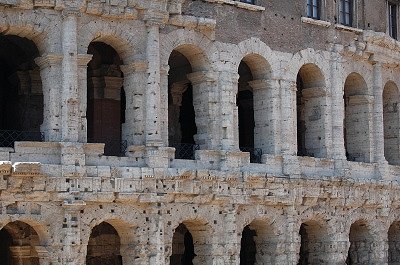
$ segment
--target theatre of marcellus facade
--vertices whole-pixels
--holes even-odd
[[[397,40],[400,0],[34,0],[0,0],[0,265],[170,265],[353,264],[400,264],[400,44]]]

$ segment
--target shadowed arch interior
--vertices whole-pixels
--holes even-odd
[[[200,221],[186,221],[182,223],[175,229],[172,241],[172,253],[170,259],[170,265],[182,265],[205,264],[211,264],[212,260],[211,247],[212,249],[211,242],[212,234],[208,225]]]
[[[322,157],[326,157],[325,134],[325,124],[326,120],[325,109],[326,104],[325,89],[325,79],[320,69],[315,64],[305,64],[300,69],[297,76],[297,95],[296,99],[297,107],[297,135],[298,155],[301,156]]]
[[[265,58],[258,54],[251,53],[245,56],[241,61],[238,67],[238,72],[239,76],[236,100],[238,120],[238,134],[239,146],[242,151],[250,152],[251,162],[261,162],[261,153],[274,153],[274,147],[275,143],[274,139],[273,112],[274,105],[273,100],[273,91],[269,89],[271,78],[271,67]]]
[[[299,234],[301,238],[301,243],[299,257],[298,265],[305,265],[309,264],[311,265],[324,264],[329,262],[329,258],[328,253],[325,252],[329,249],[324,247],[328,240],[328,234],[325,226],[321,225],[321,223],[316,221],[307,221],[309,222],[302,223],[299,230]]]
[[[170,68],[168,78],[168,125],[169,145],[176,148],[176,158],[185,159],[194,159],[194,151],[193,147],[196,143],[195,136],[197,133],[196,118],[193,97],[193,86],[191,82],[188,78],[188,74],[193,73],[192,66],[187,57],[178,51],[174,50],[171,54],[168,63]]]
[[[344,87],[345,116],[344,127],[344,138],[347,160],[351,161],[366,162],[370,162],[371,158],[370,141],[370,126],[369,121],[372,120],[372,97],[368,95],[367,84],[361,75],[357,73],[351,73],[346,79]]]
[[[359,220],[352,224],[350,228],[349,238],[350,242],[350,246],[347,257],[346,262],[347,265],[357,265],[368,264],[372,257],[371,254],[371,247],[373,243],[373,239],[371,234],[370,229],[365,221]]]
[[[0,260],[2,265],[24,264],[25,265],[39,265],[39,259],[38,254],[36,251],[35,246],[39,246],[40,242],[39,237],[35,230],[29,225],[23,222],[19,221],[9,223],[0,230]]]
[[[384,153],[385,157],[389,164],[396,165],[400,165],[400,160],[399,139],[400,141],[399,132],[400,129],[399,124],[399,99],[400,101],[398,88],[394,82],[388,82],[385,86],[383,92],[383,112],[384,134]]]
[[[107,264],[108,265],[122,265],[122,257],[120,251],[121,240],[116,230],[113,226],[106,222],[103,222],[93,228],[90,237],[87,248],[86,264],[89,265]]]
[[[92,42],[89,46],[88,53],[94,55],[88,65],[87,84],[88,93],[87,94],[87,102],[88,142],[97,143],[105,143],[105,155],[121,155],[123,151],[121,147],[121,135],[122,125],[125,121],[125,95],[123,85],[123,74],[120,68],[122,61],[113,47],[101,42]]]
[[[240,265],[246,265],[269,264],[274,264],[275,260],[277,243],[278,243],[278,237],[274,231],[274,228],[268,220],[261,219],[257,219],[252,221],[249,225],[245,226],[243,230],[241,239],[240,258]]]
[[[0,34],[0,113],[0,146],[5,147],[13,147],[14,141],[20,141],[24,140],[41,141],[40,126],[43,121],[43,93],[39,67],[35,64],[34,59],[39,56],[39,52],[34,42],[28,39],[12,35],[6,35]],[[4,136],[10,135],[8,139]]]

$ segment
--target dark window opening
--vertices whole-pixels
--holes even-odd
[[[237,1],[249,4],[255,4],[255,0],[235,0]]]
[[[243,230],[241,241],[240,258],[240,265],[252,265],[256,264],[256,254],[257,252],[256,247],[256,243],[254,239],[255,236],[257,236],[256,231],[251,229],[248,224]]]
[[[397,39],[397,5],[392,3],[389,3],[389,34],[392,38]]]
[[[339,8],[340,16],[340,23],[347,26],[353,26],[353,0],[340,0]]]
[[[307,15],[309,18],[320,19],[321,17],[320,12],[321,14],[321,7],[320,0],[307,0]]]
[[[93,42],[89,45],[88,52],[94,56],[88,65],[87,86],[88,91],[87,96],[87,104],[88,142],[95,143],[105,143],[104,155],[116,155],[114,156],[124,155],[126,144],[121,138],[122,124],[125,119],[125,93],[123,87],[123,74],[120,68],[122,61],[116,51],[110,46],[101,42]]]
[[[0,147],[13,147],[15,141],[43,141],[43,136],[40,131],[40,127],[43,122],[43,93],[39,67],[35,64],[34,59],[39,56],[39,52],[35,44],[31,40],[12,35],[4,35],[0,34],[0,80],[1,84],[0,91]]]

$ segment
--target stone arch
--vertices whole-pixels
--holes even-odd
[[[323,157],[327,157],[326,138],[326,131],[325,124],[327,123],[326,110],[327,103],[326,94],[326,81],[321,69],[315,64],[311,63],[307,63],[300,68],[297,77],[297,95],[296,99],[297,105],[297,143],[298,149],[297,154],[301,156]]]
[[[29,39],[33,41],[37,47],[41,55],[47,53],[55,53],[60,52],[61,48],[60,44],[53,41],[53,37],[54,38],[60,37],[60,31],[56,29],[53,23],[60,23],[57,18],[53,18],[51,23],[48,18],[45,14],[39,14],[35,12],[3,12],[3,16],[1,16],[0,21],[0,33],[7,35],[15,35],[20,37]]]
[[[17,220],[19,221],[8,222],[0,231],[0,254],[2,258],[2,264],[7,265],[16,264],[17,261],[22,261],[23,264],[32,265],[40,264],[40,258],[36,248],[41,246],[41,242],[44,240],[32,226],[25,222]],[[37,224],[36,227],[40,227]]]
[[[133,61],[138,52],[135,45],[133,45],[137,43],[137,39],[134,34],[130,34],[131,29],[119,24],[117,26],[113,23],[106,23],[102,21],[91,21],[82,26],[79,30],[78,51],[79,54],[86,54],[86,53],[91,42],[102,42],[110,46],[112,46],[121,57],[122,60],[125,64]]]
[[[43,89],[39,66],[36,64],[35,60],[40,54],[37,45],[30,39],[16,35],[8,34],[12,32],[19,33],[11,30],[7,35],[0,34],[0,51],[1,55],[0,72],[0,78],[2,85],[0,92],[0,110],[2,114],[0,118],[0,128],[2,136],[0,146],[7,147],[13,147],[15,141],[42,141],[41,127],[44,122],[45,105],[44,98],[45,90]]]
[[[349,161],[370,162],[372,157],[370,143],[371,126],[369,121],[371,121],[373,99],[372,96],[368,95],[368,88],[364,78],[360,74],[353,72],[347,76],[344,86],[345,115],[344,126],[344,131],[346,155]]]
[[[363,264],[370,264],[373,259],[372,255],[371,247],[373,244],[373,237],[371,231],[371,229],[366,220],[360,219],[351,224],[349,234],[350,247],[349,248],[348,255],[346,260],[346,264],[350,265]]]
[[[83,260],[87,259],[85,254],[89,252],[88,251],[90,236],[94,228],[105,222],[114,228],[119,240],[119,255],[118,259],[122,259],[122,264],[133,264],[135,259],[140,251],[139,247],[141,242],[140,231],[137,231],[141,228],[137,224],[141,223],[145,224],[146,222],[143,217],[139,219],[140,213],[132,209],[127,210],[123,208],[113,211],[114,207],[104,205],[103,210],[97,211],[98,207],[90,208],[93,214],[87,217],[81,219],[82,225],[82,253],[84,256],[79,257]],[[122,218],[124,216],[129,216],[129,220]],[[131,223],[133,218],[136,223]],[[103,205],[100,206],[102,209]],[[89,209],[84,210],[88,211]]]
[[[160,43],[161,65],[163,67],[167,67],[169,59],[171,54],[174,50],[179,52],[183,54],[191,63],[192,68],[193,72],[206,71],[210,70],[213,66],[212,64],[215,60],[215,48],[212,42],[204,35],[193,30],[179,29],[168,34],[160,36]],[[207,49],[202,49],[199,47],[207,47]]]
[[[400,264],[400,221],[394,221],[390,226],[388,230],[388,264],[391,265]]]
[[[192,220],[186,220],[180,223],[173,231],[172,244],[170,260],[170,265],[208,264],[212,264],[212,231],[211,226],[207,223],[198,219],[194,219]]]
[[[383,114],[384,136],[384,152],[386,160],[391,164],[396,165],[400,164],[400,134],[400,127],[399,106],[400,108],[399,100],[400,102],[399,91],[397,85],[393,81],[389,81],[384,85],[383,96]]]
[[[197,46],[192,44],[183,44],[174,48],[169,57],[168,63],[169,67],[168,78],[168,138],[169,146],[176,147],[176,158],[185,159],[194,159],[194,150],[208,146],[211,142],[212,136],[209,132],[209,122],[211,118],[209,111],[209,103],[212,99],[210,97],[212,92],[207,77],[206,71],[210,66],[205,52]]]
[[[273,119],[273,112],[274,104],[267,104],[274,98],[273,91],[271,87],[271,67],[268,61],[262,55],[254,53],[248,53],[242,59],[238,67],[238,72],[239,76],[237,93],[236,98],[236,104],[238,115],[239,146],[242,151],[250,152],[251,162],[261,162],[261,153],[256,151],[258,149],[267,153],[273,153],[272,147],[274,142],[274,128],[271,122]]]
[[[274,264],[277,251],[277,246],[280,240],[279,236],[276,234],[276,230],[272,221],[266,218],[256,218],[244,227],[242,231],[240,240],[241,244],[240,253],[240,264],[243,265],[270,264]]]
[[[328,248],[323,247],[329,244],[328,235],[327,225],[322,221],[314,220],[315,219],[303,222],[300,226],[299,232],[301,245],[300,246],[299,258],[298,265],[309,264],[324,264],[324,262],[328,262],[330,257],[329,254],[324,251],[328,251]]]
[[[122,264],[122,257],[120,252],[121,242],[120,236],[114,226],[113,226],[108,222],[101,222],[92,229],[91,233],[87,247],[86,264],[88,265],[105,264]]]
[[[93,41],[88,47],[88,53],[94,55],[88,64],[87,71],[87,106],[86,110],[87,124],[87,134],[88,142],[97,143],[105,143],[105,148],[104,153],[107,155],[124,155],[124,150],[122,142],[122,126],[125,121],[125,114],[126,110],[125,105],[124,76],[121,68],[123,64],[122,59],[115,48],[103,42]]]

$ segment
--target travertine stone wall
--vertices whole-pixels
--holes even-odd
[[[11,35],[28,38],[34,42],[40,55],[34,60],[40,69],[40,81],[36,72],[32,73],[36,91],[42,91],[44,100],[42,132],[45,142],[16,142],[13,148],[0,147],[0,242],[1,252],[22,264],[80,265],[93,263],[132,264],[179,264],[187,248],[195,252],[187,254],[194,264],[240,264],[240,257],[254,264],[397,264],[399,257],[400,184],[398,99],[400,44],[381,31],[385,28],[381,19],[361,17],[356,28],[344,28],[334,22],[334,6],[328,2],[329,9],[323,17],[326,23],[301,19],[304,1],[258,1],[259,7],[223,0],[85,1],[1,1],[0,36]],[[125,156],[104,156],[104,143],[88,143],[87,96],[87,67],[93,58],[87,51],[91,42],[101,42],[112,47],[120,56],[123,79],[114,80],[116,90],[123,87],[126,97],[125,120],[120,133],[128,145]],[[169,124],[178,121],[168,113],[172,105],[178,110],[181,95],[189,81],[193,88],[193,103],[197,133],[194,138],[201,150],[196,151],[194,160],[174,159],[175,149],[169,146]],[[238,106],[239,66],[244,62],[251,72],[252,80],[242,85],[253,92],[254,122],[254,147],[262,150],[261,164],[250,163],[250,153],[239,151]],[[168,64],[173,51],[184,54],[192,71],[184,72]],[[358,0],[357,13],[368,14],[374,9],[381,14],[385,4],[374,0],[364,4]],[[297,134],[304,139],[305,156],[298,156]],[[189,232],[193,240],[185,246],[185,236]],[[297,126],[297,118],[303,120],[304,128]],[[173,101],[168,104],[169,88]]]

